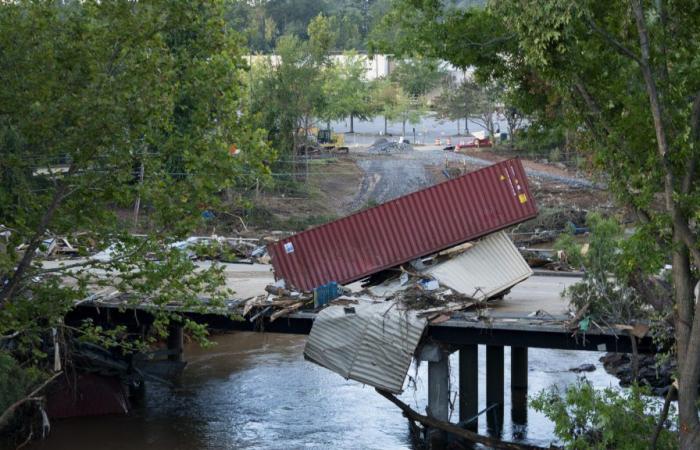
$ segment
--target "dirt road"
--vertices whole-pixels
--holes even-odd
[[[363,172],[363,177],[358,191],[351,203],[351,209],[356,210],[370,204],[378,204],[421,189],[427,187],[445,179],[434,175],[435,169],[445,165],[446,160],[453,166],[463,165],[469,171],[493,164],[493,161],[463,154],[438,150],[415,150],[411,152],[383,155],[355,153],[356,162]],[[526,166],[526,171],[530,177],[540,182],[560,184],[573,188],[593,189],[597,186],[591,181]]]

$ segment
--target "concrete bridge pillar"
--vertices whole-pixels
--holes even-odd
[[[421,352],[420,359],[428,362],[428,403],[427,412],[428,416],[444,421],[448,421],[449,415],[449,353],[443,349],[435,345],[426,345]],[[447,436],[445,432],[435,429],[426,429],[426,440],[430,449],[442,449],[446,448],[447,442]]]
[[[478,365],[478,345],[472,344],[461,347],[459,351],[459,414],[460,422],[465,422],[473,418],[473,420],[466,424],[466,428],[472,431],[478,431]]]
[[[174,323],[169,326],[169,331],[167,341],[167,347],[170,352],[168,355],[168,360],[178,362],[183,362],[184,342],[183,326],[178,323]]]
[[[489,409],[487,412],[487,426],[490,434],[500,438],[503,426],[504,400],[504,346],[487,345],[486,350],[486,405]]]
[[[511,404],[512,402],[511,416],[514,432],[513,438],[518,439],[522,439],[523,430],[527,422],[527,406],[528,384],[528,349],[525,347],[511,347]]]

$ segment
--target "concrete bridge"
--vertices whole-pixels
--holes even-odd
[[[447,421],[449,410],[449,373],[448,356],[454,352],[459,352],[459,397],[460,425],[472,430],[477,430],[478,419],[485,411],[490,432],[499,436],[503,422],[505,388],[505,364],[510,363],[510,390],[512,401],[512,421],[525,424],[527,412],[528,378],[528,348],[538,348],[630,353],[635,345],[639,353],[654,352],[651,337],[635,338],[627,329],[593,328],[586,331],[572,330],[569,324],[571,317],[566,311],[566,303],[560,296],[561,291],[578,279],[560,275],[548,276],[536,275],[514,288],[504,299],[490,302],[487,315],[482,312],[459,312],[444,322],[428,326],[418,358],[428,363],[428,414],[434,418]],[[208,313],[181,311],[184,315],[213,329],[224,330],[241,330],[280,333],[309,334],[317,312],[310,310],[297,312],[271,322],[268,316],[261,315],[254,320],[233,320],[230,315],[240,312],[240,307],[234,304],[230,310]],[[119,301],[82,302],[67,318],[68,323],[91,317],[96,323],[124,324],[134,329],[148,325],[152,318],[146,307],[128,308]],[[272,282],[271,274],[265,267],[230,265],[226,272],[229,285],[245,295],[259,293],[260,287]],[[486,351],[486,409],[478,411],[478,393],[479,351]],[[168,343],[171,359],[179,360],[182,350],[182,329],[173,325]],[[504,347],[511,347],[510,361],[505,361]]]

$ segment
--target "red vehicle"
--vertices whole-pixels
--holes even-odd
[[[455,146],[455,151],[458,151],[463,148],[473,148],[492,147],[492,144],[489,138],[480,139],[476,137],[469,137],[461,141]]]

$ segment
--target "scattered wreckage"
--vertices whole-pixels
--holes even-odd
[[[537,216],[537,208],[528,187],[524,169],[519,160],[513,159],[490,166],[270,244],[268,248],[277,282],[267,288],[267,294],[246,301],[243,314],[253,320],[265,315],[275,320],[305,307],[323,308],[316,316],[304,353],[308,359],[341,375],[389,392],[401,392],[408,369],[428,324],[449,320],[453,313],[469,309],[483,308],[489,299],[503,297],[513,286],[532,276],[532,271],[511,240],[502,230]]]

